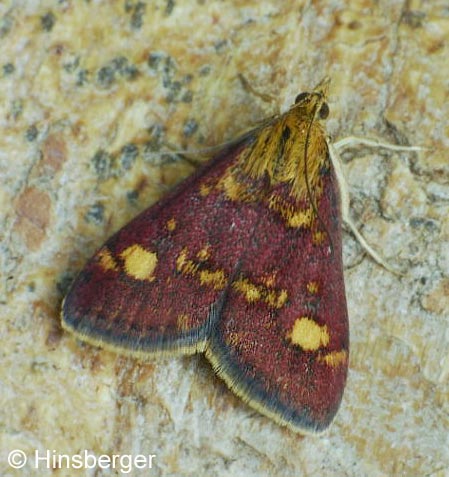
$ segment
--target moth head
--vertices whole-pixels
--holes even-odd
[[[326,119],[329,114],[329,107],[327,103],[327,96],[329,87],[330,79],[329,77],[325,77],[314,89],[312,92],[303,92],[297,95],[295,99],[295,106],[305,109],[320,119]]]

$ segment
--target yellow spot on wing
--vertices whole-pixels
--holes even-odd
[[[179,314],[177,317],[177,327],[181,332],[186,331],[190,328],[190,321],[191,321],[188,315],[186,314]]]
[[[284,305],[288,298],[288,294],[286,290],[284,289],[282,289],[279,293],[277,300],[276,305],[277,308],[281,308]]]
[[[313,211],[311,207],[302,211],[295,211],[291,214],[287,214],[285,218],[289,226],[293,228],[305,227],[309,227],[313,219],[314,215]]]
[[[196,263],[192,260],[188,258],[188,249],[184,248],[177,258],[176,263],[177,271],[185,275],[190,275],[200,279],[200,285],[207,285],[212,286],[216,291],[225,288],[227,281],[227,279],[224,271],[220,269],[212,270],[204,268],[202,263]]]
[[[226,278],[223,270],[210,271],[208,270],[201,270],[200,275],[200,283],[203,285],[212,285],[215,290],[219,290],[223,289],[226,285]]]
[[[230,332],[226,337],[225,339],[226,343],[229,347],[236,348],[239,346],[241,340],[239,334],[235,332]]]
[[[205,261],[209,259],[211,254],[210,253],[210,245],[208,244],[200,250],[197,254],[198,259],[202,261]]]
[[[326,325],[321,326],[311,319],[307,317],[302,317],[295,320],[292,330],[287,335],[287,336],[293,344],[300,346],[304,351],[315,351],[324,346],[328,345],[330,339],[327,327]]]
[[[233,288],[242,294],[249,303],[252,303],[261,300],[265,301],[270,306],[274,308],[281,308],[287,300],[288,296],[287,291],[283,289],[280,290],[270,289],[262,285],[256,285],[246,278],[241,278],[233,282]]]
[[[314,245],[321,245],[324,241],[326,236],[324,232],[320,231],[318,231],[313,234],[312,241]]]
[[[234,201],[251,202],[255,200],[256,196],[249,190],[247,185],[238,181],[232,172],[229,168],[222,180],[220,180],[219,185],[223,190],[225,194],[230,200]]]
[[[153,273],[156,267],[158,261],[156,253],[145,250],[142,246],[135,244],[125,249],[119,256],[124,260],[124,271],[130,276],[138,280],[142,280],[153,281],[155,277],[154,277]]]
[[[188,252],[187,248],[184,248],[181,252],[177,259],[176,263],[177,265],[177,271],[183,273],[183,274],[194,275],[197,273],[198,269],[198,264],[196,264],[191,260],[187,258],[187,252]]]
[[[319,287],[318,283],[315,281],[309,281],[306,286],[309,293],[314,294],[318,293]]]
[[[235,289],[243,294],[248,302],[255,302],[261,298],[261,294],[257,286],[252,283],[247,279],[239,279],[233,283],[234,290]]]
[[[275,195],[271,195],[268,200],[268,205],[270,209],[278,213],[284,220],[289,227],[294,228],[304,227],[309,229],[315,217],[314,210],[310,207],[303,209],[297,209],[291,204],[282,199],[280,196]]]
[[[167,229],[171,232],[175,230],[176,228],[176,220],[173,218],[172,218],[168,220],[166,226],[167,224]]]
[[[334,351],[318,358],[318,361],[323,362],[329,366],[334,367],[334,368],[340,366],[338,365],[346,364],[348,358],[348,354],[346,350],[342,350],[338,351]]]
[[[229,174],[226,174],[221,182],[221,184],[228,198],[232,200],[238,200],[239,198],[242,194],[241,185],[237,183],[232,175],[233,174],[227,173]]]
[[[104,247],[98,252],[97,259],[101,268],[105,271],[109,270],[114,271],[119,271],[119,268],[113,257],[110,252],[106,247]]]
[[[210,185],[203,183],[201,183],[199,192],[202,197],[208,196],[212,189],[212,188]]]
[[[288,296],[287,291],[283,289],[282,289],[278,292],[275,290],[268,290],[265,295],[264,300],[271,306],[275,308],[280,308],[284,305],[287,300]]]
[[[223,191],[225,196],[231,201],[252,202],[257,201],[257,196],[254,190],[252,192],[248,187],[248,185],[244,182],[239,181],[241,173],[238,169],[231,167],[226,170],[226,172],[220,180],[217,185],[218,189]]]
[[[271,287],[275,286],[276,282],[277,271],[275,271],[271,273],[262,277],[261,280],[267,287]]]

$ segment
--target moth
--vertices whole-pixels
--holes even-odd
[[[203,353],[229,388],[251,406],[278,423],[302,434],[315,434],[324,431],[332,421],[340,405],[347,376],[349,352],[349,334],[342,261],[342,220],[346,221],[373,257],[382,262],[353,226],[348,213],[349,202],[335,148],[331,146],[321,123],[328,115],[327,97],[329,80],[325,79],[310,92],[301,93],[288,111],[267,120],[223,149],[166,196],[143,212],[108,240],[94,255],[72,284],[62,306],[62,326],[78,338],[91,344],[138,357]]]

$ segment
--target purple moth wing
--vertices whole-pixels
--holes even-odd
[[[278,422],[302,433],[319,433],[328,427],[340,405],[346,381],[349,347],[349,334],[341,255],[341,232],[339,220],[339,197],[332,169],[323,173],[324,193],[319,200],[318,212],[332,241],[330,248],[328,237],[313,229],[289,227],[276,211],[266,209],[261,213],[252,238],[246,247],[236,276],[219,311],[220,317],[207,345],[206,354],[217,372],[233,390],[253,407]],[[272,194],[282,196],[286,192],[281,188]]]
[[[257,213],[251,203],[246,206],[226,199],[226,190],[233,185],[225,182],[226,170],[234,168],[243,142],[225,150],[177,187],[173,192],[143,212],[115,234],[97,251],[74,281],[63,303],[62,312],[62,325],[86,342],[134,354],[166,352],[192,353],[203,350],[210,331],[209,313],[213,304],[219,302],[242,253],[241,244],[247,243],[255,224]]]

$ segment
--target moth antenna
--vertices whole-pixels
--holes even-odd
[[[329,239],[331,252],[332,256],[334,253],[334,247],[333,243],[332,238],[323,220],[318,211],[314,197],[311,188],[308,175],[307,163],[308,151],[310,136],[311,129],[314,121],[317,109],[316,105],[314,113],[308,125],[306,135],[304,150],[304,172],[307,194],[316,217],[321,224],[325,232]]]

